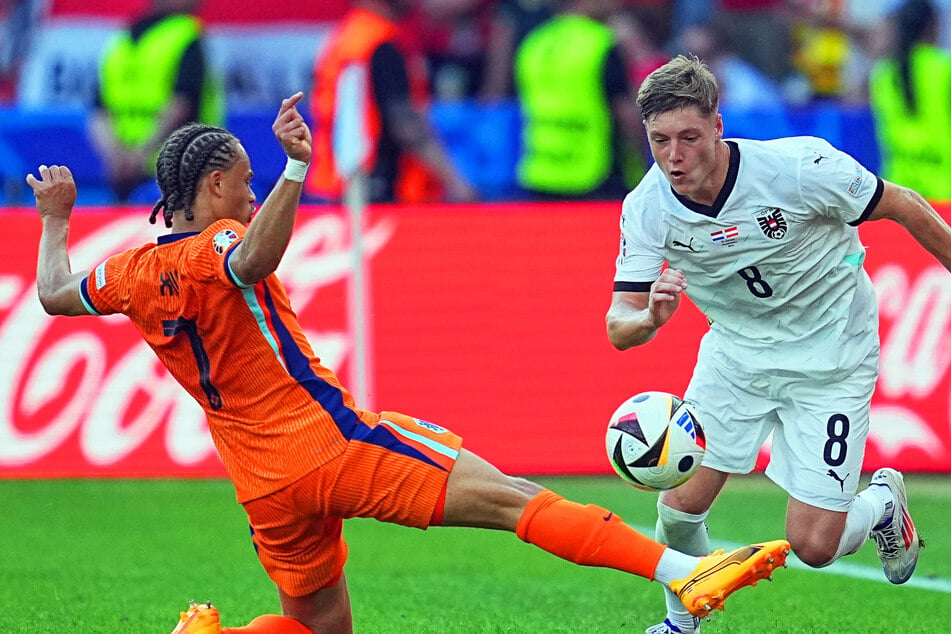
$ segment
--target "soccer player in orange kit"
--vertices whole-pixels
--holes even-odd
[[[283,101],[272,128],[289,159],[284,173],[251,222],[255,206],[248,155],[237,138],[224,129],[188,123],[165,141],[157,162],[157,179],[162,195],[149,220],[162,213],[171,234],[106,259],[91,271],[71,272],[67,246],[69,218],[78,193],[68,167],[40,166],[39,177],[27,175],[42,223],[37,276],[38,295],[45,310],[54,315],[126,314],[178,382],[204,407],[213,440],[249,518],[260,560],[278,589],[283,615],[261,615],[245,627],[221,628],[218,611],[210,604],[192,605],[175,628],[175,633],[259,632],[352,632],[352,618],[344,571],[347,549],[341,531],[344,518],[367,517],[423,529],[436,525],[477,527],[515,532],[520,539],[576,564],[614,568],[660,582],[676,591],[691,612],[702,616],[719,607],[730,593],[766,577],[785,562],[789,544],[779,539],[701,558],[674,551],[637,532],[605,508],[572,502],[530,481],[506,475],[462,446],[462,438],[437,425],[393,412],[374,413],[359,408],[331,371],[321,365],[306,339],[275,271],[290,240],[306,170],[311,158],[311,132],[298,111],[301,92]]]

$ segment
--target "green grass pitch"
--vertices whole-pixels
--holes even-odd
[[[0,480],[0,633],[158,633],[171,631],[188,599],[215,601],[226,625],[242,625],[258,614],[279,611],[275,591],[253,554],[245,518],[228,482],[216,480]],[[353,519],[344,526],[351,553],[347,569],[357,631],[410,633],[639,632],[662,617],[661,586],[611,570],[579,568],[524,544],[512,534],[456,528],[420,531]],[[703,628],[705,633],[875,633],[946,631],[951,595],[951,476],[906,476],[915,521],[929,544],[909,585],[897,587],[884,582],[872,544],[822,572],[796,565],[775,573],[774,581],[741,591]],[[785,496],[760,475],[730,481],[708,523],[714,547],[782,537]],[[568,497],[609,507],[641,530],[653,530],[655,496],[631,488],[613,476],[536,479]]]

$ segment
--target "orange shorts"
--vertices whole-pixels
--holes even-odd
[[[244,503],[258,556],[271,579],[290,596],[302,596],[336,583],[342,573],[347,554],[347,546],[342,536],[342,519],[354,517],[370,517],[383,521],[424,529],[430,525],[435,512],[439,512],[446,482],[462,444],[460,437],[439,426],[394,412],[383,412],[377,425],[360,424],[343,454],[287,487],[269,495]]]

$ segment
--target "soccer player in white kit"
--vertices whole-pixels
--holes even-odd
[[[876,470],[867,489],[857,494],[869,424],[870,401],[877,378],[879,349],[877,303],[872,283],[862,267],[864,251],[855,226],[888,217],[898,223],[951,271],[951,229],[918,193],[876,177],[851,157],[818,138],[802,137],[768,141],[724,140],[716,80],[700,60],[679,56],[647,76],[637,96],[655,163],[622,205],[620,250],[606,329],[613,345],[622,350],[647,343],[675,312],[685,291],[710,321],[685,398],[705,425],[707,448],[702,467],[686,484],[659,495],[657,539],[687,553],[700,554],[710,550],[704,519],[730,474],[751,472],[763,441],[773,431],[772,452],[766,474],[789,494],[785,531],[794,551],[805,564],[819,568],[858,550],[869,537],[875,540],[886,577],[893,583],[905,583],[915,570],[921,541],[910,516],[902,475],[892,468]],[[668,592],[666,620],[648,629],[648,634],[699,632],[699,622]]]

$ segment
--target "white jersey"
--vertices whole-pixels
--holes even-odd
[[[616,291],[647,292],[665,263],[686,273],[688,298],[712,321],[711,335],[717,348],[735,363],[751,371],[786,370],[816,375],[848,371],[878,347],[877,303],[872,285],[861,265],[865,255],[855,227],[866,218],[880,199],[884,183],[849,156],[818,137],[796,137],[768,141],[730,140],[730,168],[723,188],[713,206],[700,205],[675,194],[661,170],[655,164],[623,202],[620,251],[615,276]]]

